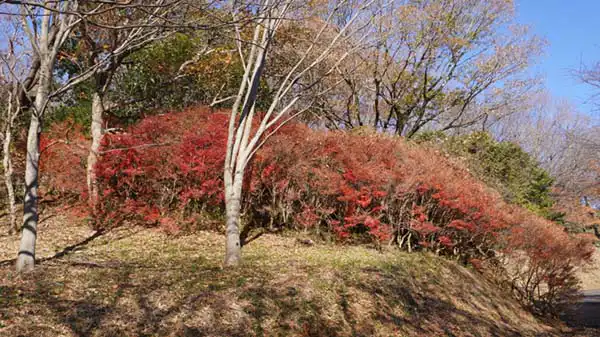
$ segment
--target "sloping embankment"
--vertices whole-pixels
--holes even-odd
[[[223,236],[207,232],[173,238],[151,230],[124,229],[98,238],[66,256],[45,261],[25,280],[16,279],[9,264],[0,268],[0,336],[347,336],[560,336],[564,334],[538,321],[504,293],[472,272],[449,261],[427,255],[377,251],[359,247],[323,246],[303,247],[290,238],[264,236],[244,249],[244,266],[234,270],[222,270]],[[53,243],[52,238],[65,239],[64,222],[57,220],[55,225],[43,225],[40,251],[50,255],[67,242]],[[13,239],[2,237],[0,241],[0,257],[12,257]],[[69,232],[67,239],[76,242],[90,232],[81,228]]]

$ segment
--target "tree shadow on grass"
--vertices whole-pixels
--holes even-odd
[[[111,231],[102,230],[98,230],[93,233],[80,241],[65,247],[60,251],[51,256],[36,259],[36,263],[41,264],[51,261],[57,260],[77,251],[84,249],[86,246],[99,238],[111,233]],[[110,239],[112,240],[120,240],[130,236],[134,235],[141,230],[135,231],[130,231],[122,235]],[[16,262],[16,258],[12,258],[14,259],[9,259],[0,261],[0,267],[3,267],[15,264]]]
[[[40,316],[51,317],[57,325],[67,327],[76,336],[269,336],[370,336],[376,334],[382,324],[390,331],[409,331],[409,336],[507,336],[536,335],[525,327],[512,328],[483,314],[479,315],[459,308],[449,300],[441,297],[439,292],[422,293],[426,280],[411,279],[404,266],[390,266],[386,269],[372,268],[355,271],[335,270],[334,284],[325,284],[322,290],[316,281],[327,283],[330,279],[320,278],[322,269],[296,268],[280,271],[278,267],[262,268],[254,264],[236,269],[223,270],[211,260],[203,257],[192,258],[184,256],[163,262],[150,261],[133,264],[123,261],[82,263],[58,259],[57,264],[53,264],[36,272],[35,279],[26,284],[29,290],[16,287],[0,289],[0,316],[22,306]],[[78,284],[60,285],[60,274],[66,272],[79,276]],[[366,296],[370,307],[365,311],[357,310],[356,305],[362,301],[357,292]]]
[[[326,319],[326,309],[316,298],[306,298],[299,295],[299,284],[285,285],[270,283],[277,276],[263,270],[258,272],[248,268],[226,271],[211,265],[203,265],[199,269],[188,265],[177,269],[170,266],[157,267],[124,265],[118,266],[75,267],[88,271],[87,284],[78,290],[78,296],[66,296],[63,289],[56,290],[56,276],[52,273],[59,272],[60,266],[53,266],[36,272],[36,280],[30,283],[30,291],[16,289],[4,290],[13,294],[24,293],[20,297],[25,302],[29,303],[36,316],[52,317],[57,325],[66,326],[76,336],[249,336],[271,335],[276,332],[286,335],[329,336],[339,336],[337,323]],[[274,318],[275,323],[265,327],[262,321]],[[104,287],[98,294],[88,291],[99,287]],[[258,278],[256,282],[245,284],[244,280]],[[7,301],[16,305],[15,295]],[[10,306],[0,307],[1,311],[10,311]],[[106,284],[105,280],[112,280],[112,284]]]
[[[251,318],[252,324],[252,332],[247,335],[271,335],[274,331],[264,331],[269,328],[260,324],[267,320],[276,320],[270,327],[275,328],[280,335],[331,336],[339,336],[341,331],[339,322],[328,318],[327,308],[319,298],[303,296],[299,285],[292,285],[281,287],[264,283],[245,288],[241,298],[249,302],[247,312]]]
[[[96,231],[91,235],[87,237],[81,241],[74,244],[68,246],[64,248],[60,251],[51,256],[38,259],[36,259],[36,263],[42,263],[48,261],[54,260],[65,256],[71,253],[81,249],[96,239],[107,233],[104,231]],[[11,259],[0,261],[0,267],[5,266],[11,265],[16,263],[16,258]]]

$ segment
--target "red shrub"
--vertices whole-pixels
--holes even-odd
[[[570,237],[558,226],[517,207],[506,204],[498,194],[486,187],[461,166],[445,158],[436,151],[383,135],[359,135],[340,132],[315,131],[302,124],[290,124],[283,128],[256,154],[247,173],[244,207],[244,235],[259,227],[300,229],[333,234],[339,241],[390,243],[411,251],[425,249],[472,264],[479,269],[508,259],[519,261],[521,268],[503,268],[520,299],[529,303],[559,300],[573,287],[573,269],[588,259],[590,254],[589,243],[583,239]],[[96,210],[97,221],[104,226],[117,225],[126,220],[162,225],[166,231],[175,232],[180,229],[175,220],[181,221],[199,212],[223,212],[222,175],[228,114],[212,113],[205,109],[190,109],[180,113],[150,117],[121,134],[104,136],[102,148],[103,156],[96,168],[102,192],[102,201]],[[540,279],[535,285],[519,283],[533,274]],[[546,289],[544,297],[533,294],[540,289]]]
[[[541,221],[531,214],[519,212],[517,216],[521,217],[519,225],[513,226],[506,236],[507,244],[501,259],[505,264],[503,272],[512,286],[513,291],[518,299],[540,313],[556,313],[559,308],[555,304],[570,304],[578,298],[578,280],[575,274],[576,268],[586,261],[590,260],[594,250],[592,243],[594,238],[583,235],[577,236],[571,236],[556,224],[546,221]]]
[[[102,158],[96,166],[96,170],[103,197],[101,203],[96,211],[99,219],[105,225],[116,225],[125,220],[142,221],[148,223],[157,223],[160,219],[175,210],[187,215],[193,210],[219,208],[223,201],[223,196],[221,172],[224,164],[224,155],[226,140],[225,130],[227,123],[227,116],[220,114],[210,114],[205,111],[189,110],[179,114],[165,114],[147,118],[126,133],[104,136],[102,143]]]
[[[42,134],[40,141],[40,152],[41,156],[40,167],[42,183],[40,192],[41,198],[62,197],[68,196],[83,200],[87,197],[86,168],[87,156],[89,152],[89,142],[84,135],[79,125],[70,120],[66,120],[52,125],[49,129]]]

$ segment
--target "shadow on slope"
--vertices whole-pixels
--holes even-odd
[[[502,292],[465,269],[445,260],[431,256],[393,252],[382,253],[358,247],[321,246],[309,247],[296,246],[294,240],[268,235],[245,248],[243,267],[223,271],[221,236],[207,232],[173,238],[150,230],[117,238],[109,233],[90,243],[86,249],[48,261],[25,279],[17,278],[9,268],[0,269],[0,333],[4,336],[32,335],[41,336],[391,336],[551,336],[554,330],[539,323]]]

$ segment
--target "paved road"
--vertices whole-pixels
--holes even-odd
[[[572,316],[566,318],[567,324],[574,327],[589,328],[600,328],[600,289],[596,290],[589,290],[583,292],[584,297],[581,303],[580,302]]]

